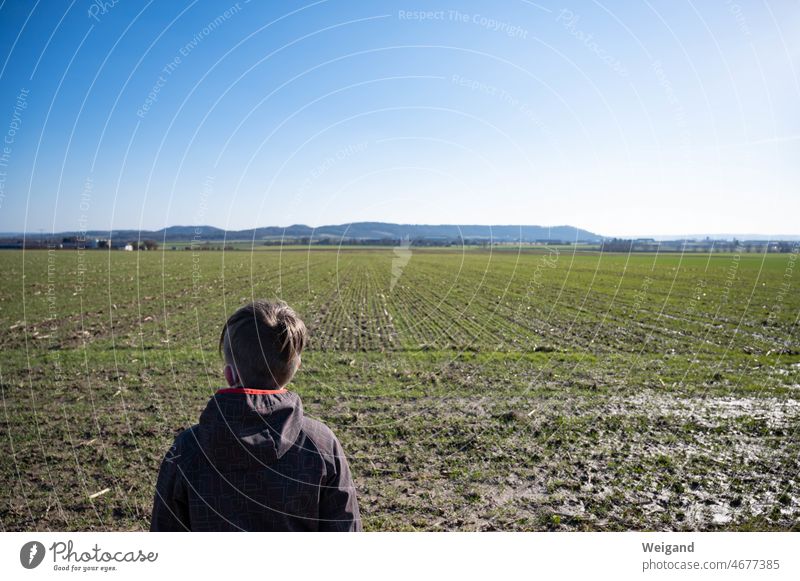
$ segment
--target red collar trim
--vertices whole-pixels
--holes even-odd
[[[286,393],[288,390],[284,388],[278,389],[267,389],[245,388],[225,388],[217,390],[216,394],[241,393],[251,395],[269,395]]]

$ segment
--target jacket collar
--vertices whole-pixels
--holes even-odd
[[[224,389],[210,399],[200,418],[197,434],[200,446],[213,465],[230,470],[249,469],[256,465],[270,464],[280,458],[292,448],[299,437],[303,424],[303,413],[301,400],[297,394],[288,390],[254,390],[247,388],[233,388],[233,394],[243,393],[247,395],[229,395],[230,389]]]
[[[238,393],[252,395],[270,395],[286,393],[289,391],[285,388],[277,389],[268,389],[246,388],[238,388],[230,387],[228,388],[224,388],[217,390],[216,394]]]

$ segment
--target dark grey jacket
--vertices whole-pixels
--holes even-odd
[[[223,389],[217,392],[201,415],[199,424],[180,433],[163,460],[158,477],[150,531],[360,531],[361,524],[356,494],[349,467],[340,443],[330,429],[320,422],[304,416],[299,395],[286,390]]]

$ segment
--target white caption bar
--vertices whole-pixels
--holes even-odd
[[[0,570],[4,579],[97,578],[121,580],[154,578],[205,579],[267,578],[344,580],[371,579],[538,579],[548,578],[617,579],[800,579],[800,536],[792,533],[412,533],[296,534],[262,533],[230,534],[71,533],[4,533],[0,535]]]

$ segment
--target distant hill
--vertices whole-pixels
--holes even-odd
[[[548,240],[555,241],[595,243],[602,241],[603,237],[583,229],[565,225],[551,227],[531,225],[444,225],[400,224],[377,222],[358,222],[349,224],[328,225],[315,228],[299,224],[284,227],[272,226],[232,231],[209,226],[172,226],[155,231],[123,230],[108,231],[94,230],[85,233],[88,238],[108,238],[110,234],[113,239],[143,239],[150,238],[158,241],[179,242],[195,240],[210,241],[242,241],[310,238],[316,240],[390,241],[408,238],[414,241],[439,242],[483,241],[508,242],[532,242]],[[74,236],[78,232],[60,232],[55,237]]]

